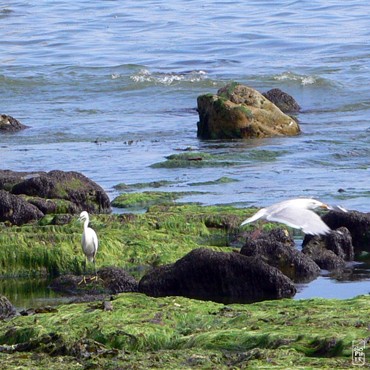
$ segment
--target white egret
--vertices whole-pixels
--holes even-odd
[[[82,211],[80,215],[78,221],[84,221],[84,230],[82,236],[81,243],[84,255],[85,255],[85,274],[86,272],[87,261],[94,263],[95,279],[97,279],[96,262],[95,257],[96,259],[96,255],[98,248],[98,240],[96,232],[92,228],[88,227],[89,223],[89,215],[86,211]],[[86,284],[85,276],[84,276],[80,283],[85,282]]]
[[[331,230],[313,210],[318,208],[329,209],[338,209],[346,213],[346,210],[340,207],[331,207],[317,200],[309,198],[298,198],[284,201],[259,210],[256,214],[244,221],[241,226],[255,221],[259,219],[263,219],[270,221],[282,223],[293,228],[300,229],[306,234],[317,235],[323,235],[328,234]]]

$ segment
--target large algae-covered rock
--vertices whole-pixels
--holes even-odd
[[[200,95],[197,100],[199,117],[198,128],[198,137],[205,139],[259,138],[288,135],[288,136],[300,134],[300,129],[298,123],[292,118],[284,113],[274,104],[257,91],[247,86],[236,83],[232,83],[218,90],[217,95],[211,94]]]
[[[291,280],[276,268],[268,265],[259,258],[247,257],[238,253],[216,252],[206,248],[199,248],[193,250],[175,263],[159,267],[146,274],[139,283],[139,291],[151,296],[182,296],[225,303],[244,303],[270,299],[285,298],[294,296],[296,290]]]
[[[99,185],[80,173],[71,171],[67,172],[57,170],[48,172],[18,172],[6,170],[0,170],[0,189],[2,193],[0,200],[0,221],[8,221],[14,224],[20,225],[27,222],[36,220],[49,213],[77,213],[85,210],[91,213],[109,213],[111,210],[109,197]]]

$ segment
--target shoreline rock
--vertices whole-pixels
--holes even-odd
[[[265,263],[259,258],[248,257],[236,252],[218,252],[205,248],[196,248],[173,264],[160,266],[147,273],[139,282],[139,292],[155,297],[168,296],[180,296],[223,303],[249,303],[269,299],[289,298],[295,295],[296,289],[292,281],[277,269]]]
[[[111,213],[110,199],[103,189],[97,184],[82,174],[77,172],[71,171],[67,172],[56,170],[48,172],[19,172],[7,170],[0,170],[0,222],[8,222],[12,224],[21,225],[25,223],[38,220],[47,214],[69,213],[75,214],[85,210],[91,213]]]
[[[322,217],[323,221],[332,229],[337,229],[341,227],[346,227],[349,231],[351,235],[355,253],[359,253],[364,250],[370,253],[370,213],[365,213],[357,211],[341,212],[334,211],[330,211]]]
[[[310,257],[323,269],[331,271],[344,269],[346,265],[346,261],[353,261],[354,257],[354,249],[351,235],[348,229],[344,227],[339,228],[331,231],[331,233],[325,236],[312,236],[306,235],[303,241],[303,245],[302,252],[306,255]]]
[[[98,280],[93,279],[95,275],[85,275],[86,283],[81,283],[83,276],[72,275],[70,274],[60,276],[53,280],[50,285],[51,289],[59,293],[70,296],[78,296],[79,299],[84,300],[92,300],[92,298],[87,299],[86,297],[93,296],[94,301],[104,295],[116,294],[126,292],[138,292],[138,283],[134,278],[121,268],[113,266],[108,267],[104,267],[98,270],[97,274],[98,276]]]
[[[242,255],[257,257],[261,259],[270,265],[275,267],[296,283],[306,283],[311,281],[318,277],[321,271],[319,266],[307,255],[297,250],[293,239],[285,233],[285,230],[279,228],[263,233],[256,238],[249,237],[240,252]]]

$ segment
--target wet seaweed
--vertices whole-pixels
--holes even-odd
[[[93,365],[107,368],[111,366],[133,368],[139,364],[139,368],[161,367],[165,369],[195,366],[226,369],[230,366],[260,368],[278,367],[282,368],[313,367],[348,367],[351,363],[352,340],[359,338],[368,338],[368,327],[355,325],[358,320],[368,320],[369,295],[347,300],[332,300],[316,299],[300,301],[289,300],[269,301],[245,305],[236,304],[225,306],[221,304],[178,297],[154,298],[136,293],[119,294],[113,301],[111,311],[104,311],[97,306],[93,309],[91,304],[73,304],[60,306],[53,312],[28,316],[17,317],[7,322],[0,322],[0,358],[7,364],[21,364],[28,367],[33,363],[31,353],[41,357],[43,366],[58,359],[63,363],[73,364],[76,360],[85,366]]]

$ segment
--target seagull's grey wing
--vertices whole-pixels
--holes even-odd
[[[307,209],[287,207],[278,211],[273,213],[265,218],[269,221],[273,221],[282,223],[286,225],[297,229],[301,229],[305,234],[318,235],[326,234],[330,232],[330,229],[322,220],[317,214]]]
[[[331,210],[336,211],[340,211],[346,213],[348,213],[347,209],[346,209],[343,207],[339,205],[332,205],[334,206],[329,206],[328,209]]]
[[[254,222],[255,221],[261,218],[265,218],[266,210],[264,207],[263,209],[261,209],[257,212],[251,217],[246,219],[246,220],[242,222],[240,226],[242,226],[248,223]]]

